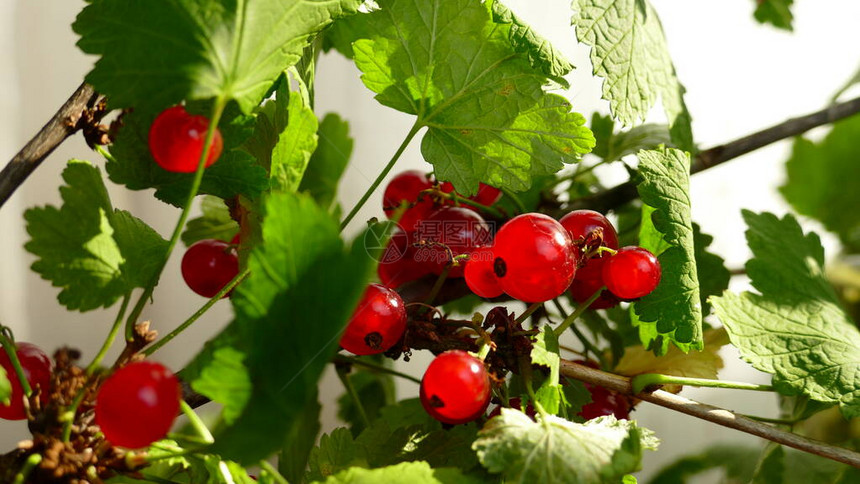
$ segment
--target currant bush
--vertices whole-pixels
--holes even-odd
[[[342,336],[340,342],[341,347],[356,355],[366,355],[382,353],[387,350],[399,340],[406,328],[407,316],[404,302],[396,292],[391,289],[379,284],[370,284],[365,291]]]
[[[202,154],[206,135],[209,125],[209,120],[202,116],[188,114],[183,106],[174,106],[165,110],[156,117],[151,126],[148,140],[150,151],[157,164],[167,171],[183,173],[192,173],[196,171]],[[223,141],[220,131],[216,128],[206,161],[204,166],[209,167],[219,158],[223,148]]]
[[[25,342],[17,342],[15,352],[31,390],[40,392],[40,402],[44,404],[47,400],[47,395],[50,391],[52,368],[51,359],[38,346]],[[11,392],[9,405],[0,404],[0,419],[11,420],[22,420],[28,418],[24,402],[24,392],[10,359],[6,352],[0,348],[0,366],[2,366],[11,385]]]
[[[469,422],[478,418],[486,411],[490,400],[491,388],[489,377],[483,362],[466,352],[459,350],[449,350],[437,356],[430,364],[425,372],[421,382],[419,395],[424,409],[435,419],[448,424],[460,424]]]

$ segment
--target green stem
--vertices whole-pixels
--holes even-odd
[[[393,156],[361,198],[344,219],[341,224],[341,231],[345,228],[356,215],[372,194],[392,169],[408,145],[421,128],[421,126],[415,123]]]
[[[106,159],[110,161],[114,162],[116,161],[114,157],[112,155],[104,146],[100,145],[95,145],[95,150],[100,154]]]
[[[137,302],[127,320],[125,334],[127,342],[133,341],[134,327],[146,304],[153,292],[172,252],[179,240],[186,221],[189,216],[193,202],[200,188],[205,168],[205,161],[207,160],[214,135],[228,100],[220,96],[214,103],[210,117],[209,125],[205,137],[204,148],[199,161],[186,202],[172,234],[163,260],[155,275],[143,292]]]
[[[439,275],[425,301],[425,305],[432,305],[432,303],[435,299],[440,291],[449,273],[451,267],[451,263],[445,266],[445,267],[440,275]]]
[[[482,343],[484,344],[481,344],[480,348],[477,354],[478,359],[482,361],[484,361],[488,355],[492,348],[492,345],[485,342]]]
[[[570,325],[571,329],[583,345],[585,352],[583,356],[587,359],[589,351],[592,353],[601,361],[602,367],[604,362],[603,359],[602,352],[580,331],[578,327],[574,325]],[[558,299],[554,299],[553,301],[560,314],[567,320],[568,316]]]
[[[30,473],[40,464],[43,458],[41,454],[31,454],[24,463],[21,469],[15,476],[14,480],[12,484],[24,484],[26,483]]]
[[[560,337],[567,328],[571,326],[573,322],[577,320],[600,295],[605,288],[606,287],[601,287],[587,300],[578,306],[574,312],[567,317],[565,319],[554,331],[556,338]]]
[[[525,206],[519,198],[507,189],[500,189],[505,197],[510,198],[521,214],[528,211]]]
[[[211,433],[205,424],[196,413],[184,400],[180,400],[180,407],[183,414],[187,417],[192,428],[203,441],[205,444],[211,444],[215,442],[214,436]]]
[[[370,422],[363,405],[354,387],[348,377],[348,367],[338,366],[336,368],[336,372],[343,385],[355,404],[362,422],[366,428],[370,428]]]
[[[635,395],[640,393],[646,388],[653,385],[660,385],[673,384],[700,387],[734,389],[771,392],[775,389],[769,385],[762,385],[739,382],[726,381],[684,377],[649,373],[639,375],[633,378],[631,382],[633,394]]]
[[[268,461],[264,460],[259,463],[261,470],[266,472],[279,484],[290,484]]]
[[[751,415],[741,414],[745,417],[754,420],[766,423],[770,423],[774,424],[791,426],[799,422],[801,420],[793,419],[787,419],[773,418],[763,417]]]
[[[533,387],[532,380],[532,369],[531,362],[527,356],[521,356],[519,359],[519,364],[520,374],[527,393],[535,408],[541,416],[541,420],[546,422],[547,412],[537,400]]]
[[[471,206],[498,218],[502,218],[506,215],[496,208],[486,205],[480,203],[465,197],[463,197],[456,192],[447,193],[435,188],[431,188],[423,191],[422,193],[431,194],[438,197],[453,201],[457,204]]]
[[[514,321],[519,324],[523,323],[527,318],[544,304],[540,302],[538,303],[533,303],[520,315]]]
[[[333,363],[338,364],[346,364],[364,367],[378,372],[400,377],[411,381],[420,385],[421,380],[412,376],[392,369],[387,367],[355,358],[349,357],[342,355],[338,355],[333,359]]]
[[[144,353],[146,356],[150,356],[188,328],[206,312],[226,294],[236,287],[244,278],[248,276],[250,270],[246,268],[236,276],[226,285],[191,316],[176,328],[159,340],[145,350]]]
[[[0,326],[0,341],[12,365],[24,393],[24,396],[28,398],[32,395],[32,390],[27,379],[16,352],[17,347],[11,337],[6,334],[7,328]]]

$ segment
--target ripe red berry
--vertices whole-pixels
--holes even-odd
[[[167,171],[183,173],[192,173],[196,171],[202,154],[206,135],[209,125],[209,120],[203,116],[189,114],[183,106],[174,106],[163,111],[156,117],[151,126],[148,139],[150,151],[157,164]],[[220,131],[216,128],[205,165],[209,168],[219,157],[223,148],[223,141]]]
[[[605,286],[602,275],[603,266],[608,257],[591,258],[583,267],[577,270],[576,276],[570,287],[570,293],[573,299],[579,303],[584,303],[598,290]],[[591,309],[604,309],[613,307],[619,303],[619,299],[610,292],[604,289],[601,294],[589,307]]]
[[[410,170],[401,173],[394,177],[387,185],[383,196],[383,209],[387,217],[391,218],[398,207],[405,201],[411,205],[402,216],[398,223],[408,232],[414,231],[417,222],[427,217],[434,209],[433,201],[427,196],[420,195],[421,191],[433,188],[433,181],[422,172],[417,170]]]
[[[417,240],[431,243],[419,249],[419,260],[424,260],[430,271],[436,274],[441,274],[444,269],[451,261],[451,257],[470,253],[479,247],[489,243],[491,236],[489,227],[481,216],[475,212],[461,207],[443,207],[418,223],[415,235]],[[463,277],[463,266],[459,265],[450,269],[448,277]]]
[[[502,226],[495,238],[494,247],[495,256],[494,271],[503,290],[513,298],[526,302],[542,302],[556,297],[566,291],[575,276],[578,254],[571,242],[569,234],[557,221],[543,214],[529,213],[515,217]]]
[[[381,283],[387,287],[395,289],[407,282],[418,279],[432,272],[425,264],[418,260],[417,250],[413,245],[412,234],[397,230],[391,237],[378,265],[377,270]]]
[[[490,248],[486,247],[477,249],[471,253],[469,259],[466,263],[464,270],[465,281],[471,291],[480,297],[487,298],[494,298],[502,295],[503,291],[494,272],[494,251]]]
[[[661,276],[661,267],[656,257],[650,252],[640,247],[628,246],[620,249],[604,263],[602,272],[603,280],[609,290],[620,299],[627,300],[637,299],[651,293],[658,286]]]
[[[435,419],[448,424],[462,424],[476,419],[486,411],[491,395],[491,386],[488,374],[482,361],[462,350],[449,350],[437,356],[430,364],[424,374],[420,387],[420,399],[425,410]]]
[[[149,361],[140,361],[128,365],[117,370],[103,382],[96,397],[95,422],[99,425],[107,440],[113,445],[128,448],[139,448],[144,447],[164,437],[170,429],[180,407],[181,391],[179,381],[173,373],[161,364]]]
[[[614,249],[618,249],[618,240],[616,231],[607,218],[598,212],[590,210],[576,210],[567,214],[559,220],[571,236],[572,241],[577,242],[586,242],[599,235],[602,241],[602,246],[608,247]]]
[[[180,264],[183,277],[186,283],[193,291],[202,296],[209,298],[213,297],[237,275],[239,271],[238,257],[235,251],[235,247],[225,242],[214,239],[206,239],[197,242],[187,249]]]
[[[50,390],[52,364],[50,358],[38,347],[32,344],[20,341],[17,345],[16,354],[28,383],[34,392],[38,387],[40,394],[40,402],[47,402],[47,395]],[[0,366],[2,366],[11,385],[10,405],[0,404],[0,419],[11,420],[22,420],[27,418],[24,402],[24,392],[10,359],[6,352],[0,347]]]
[[[399,340],[406,328],[407,318],[404,302],[395,291],[379,284],[370,284],[365,291],[341,338],[340,346],[356,355],[366,355],[382,353],[387,350]]]

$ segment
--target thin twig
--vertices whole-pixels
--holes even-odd
[[[81,128],[78,122],[89,103],[99,96],[89,84],[83,82],[47,123],[12,159],[0,173],[0,208],[9,199],[14,192],[55,148]]]
[[[860,468],[860,453],[797,435],[718,407],[698,402],[661,390],[633,394],[631,379],[595,369],[562,358],[561,363],[561,372],[564,376],[599,386],[667,408],[730,428],[754,435],[774,442]]]
[[[844,102],[835,104],[814,113],[794,118],[721,145],[699,152],[692,163],[691,174],[703,171],[778,141],[799,135],[813,128],[832,123],[860,112],[860,97]],[[619,207],[637,198],[636,185],[631,180],[610,189],[573,201],[566,207],[566,211],[585,208],[603,212]]]

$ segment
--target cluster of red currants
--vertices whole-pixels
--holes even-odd
[[[164,437],[170,429],[179,411],[181,390],[177,377],[163,365],[148,361],[141,361],[126,365],[107,377],[98,390],[95,407],[95,421],[108,441],[117,446],[132,448],[144,447]],[[48,402],[53,371],[51,359],[38,346],[24,342],[18,342],[15,352],[24,375],[32,391],[37,392],[40,405],[44,407]],[[10,382],[12,390],[8,405],[0,404],[0,419],[11,420],[22,420],[27,418],[24,391],[7,352],[0,350],[0,363]]]

